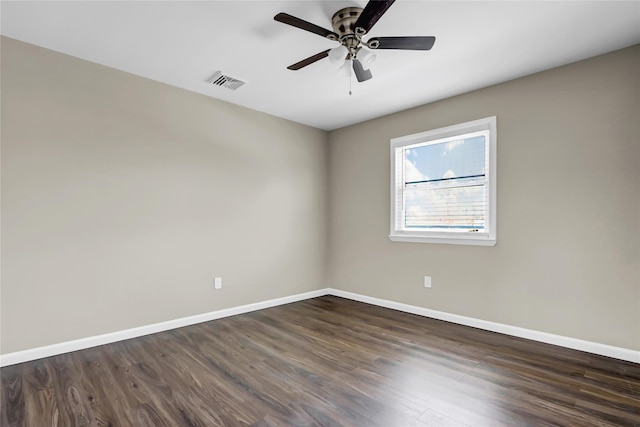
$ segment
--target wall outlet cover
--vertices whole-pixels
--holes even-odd
[[[427,288],[431,288],[432,286],[431,277],[429,276],[424,276],[424,287]]]

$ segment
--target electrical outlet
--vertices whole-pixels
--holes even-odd
[[[431,288],[432,286],[431,277],[429,276],[424,276],[424,287],[427,288]]]
[[[215,277],[214,282],[214,289],[217,290],[222,288],[222,278],[220,277]]]

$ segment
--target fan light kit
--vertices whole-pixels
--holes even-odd
[[[363,82],[372,78],[370,67],[376,56],[368,50],[387,49],[418,50],[430,50],[435,42],[435,37],[429,36],[379,37],[369,38],[366,42],[363,38],[386,11],[393,4],[395,0],[380,1],[376,0],[370,0],[364,9],[357,7],[349,7],[341,9],[332,16],[332,31],[326,29],[288,14],[280,13],[275,16],[275,20],[319,35],[333,41],[337,41],[341,44],[335,48],[326,50],[287,67],[291,70],[298,70],[322,59],[328,57],[331,63],[341,66],[347,61],[351,61],[358,82]]]

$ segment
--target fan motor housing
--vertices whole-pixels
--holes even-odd
[[[340,10],[335,13],[332,18],[332,25],[334,32],[338,34],[341,40],[344,36],[355,35],[355,24],[363,9],[358,7],[348,7]]]

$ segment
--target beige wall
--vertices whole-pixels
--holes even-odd
[[[1,353],[7,353],[318,289],[325,287],[327,216],[327,133],[13,40],[2,38],[2,222]],[[213,292],[213,276],[223,277],[223,290]]]
[[[634,47],[331,132],[330,136],[330,218],[329,285],[338,289],[457,314],[640,351],[640,46]],[[494,115],[498,121],[498,242],[496,247],[484,247],[390,242],[387,236],[389,232],[389,142],[391,138]],[[423,275],[433,276],[433,289],[423,289]],[[430,90],[427,82],[417,90]]]

